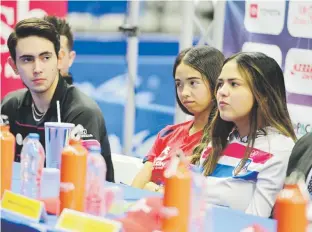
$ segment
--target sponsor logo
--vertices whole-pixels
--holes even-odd
[[[312,24],[312,4],[307,3],[305,4],[298,4],[297,6],[298,12],[297,12],[298,14],[292,19],[294,24]]]
[[[290,69],[290,74],[294,77],[298,75],[299,77],[300,78],[305,79],[312,80],[312,63],[310,64],[294,64],[291,70]]]
[[[312,116],[311,118],[312,112],[312,107],[303,106],[291,104],[287,104],[288,109],[293,125],[294,130],[298,138],[299,138],[306,134],[307,133],[312,132]]]
[[[312,57],[312,51],[303,49],[291,48],[288,52],[286,56],[285,63],[285,82],[286,90],[291,93],[301,94],[306,95],[312,95],[312,61],[311,63]]]
[[[249,32],[258,33],[278,35],[282,32],[284,26],[284,22],[286,2],[284,1],[275,2],[265,1],[245,1],[245,14],[244,23],[245,27]],[[274,21],[274,24],[271,22]],[[268,27],[267,25],[271,25]]]
[[[260,151],[253,149],[250,154],[250,156],[251,158],[256,156],[260,156],[262,153]]]
[[[157,159],[158,160],[162,161],[166,159],[168,156],[171,149],[171,147],[169,146],[165,146],[167,147],[163,150],[161,154]]]
[[[163,169],[161,168],[165,167],[165,163],[164,162],[159,160],[155,160],[153,167],[154,165],[154,169]]]
[[[160,169],[164,168],[166,164],[169,157],[169,153],[171,149],[171,147],[170,146],[166,146],[166,148],[162,151],[161,155],[154,160],[154,164],[153,165],[154,169]]]
[[[312,23],[312,2],[310,1],[290,1],[289,6],[288,18],[287,23],[288,30],[291,35],[295,37],[312,38],[312,29],[311,31]]]
[[[280,16],[281,14],[282,13],[278,10],[274,9],[261,9],[260,12],[261,15],[266,17],[267,16]]]
[[[258,18],[258,4],[250,4],[250,10],[249,8],[250,17],[253,18]]]
[[[311,124],[307,124],[298,122],[298,123],[293,124],[296,135],[301,136],[306,135],[304,134],[308,133],[312,132],[312,126]]]
[[[87,129],[83,129],[80,135],[82,139],[83,138],[89,138],[94,136],[92,134],[88,134]]]
[[[253,18],[257,18],[261,16],[280,16],[281,14],[280,10],[276,9],[259,8],[258,5],[259,4],[250,4],[249,13],[250,11],[250,17]]]

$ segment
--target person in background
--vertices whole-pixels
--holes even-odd
[[[60,71],[61,75],[65,79],[68,84],[73,84],[73,79],[72,75],[69,71],[69,70],[73,63],[76,56],[76,52],[73,49],[74,39],[73,34],[71,30],[71,28],[67,21],[64,19],[59,18],[55,16],[45,16],[44,19],[52,24],[53,24],[60,36],[60,47],[64,52],[64,56],[61,61],[60,67]]]
[[[297,171],[301,172],[304,176],[307,187],[308,193],[309,191],[310,196],[312,196],[312,133],[307,133],[296,142],[294,147],[291,153],[288,165],[286,176],[290,176],[291,175],[293,171]],[[274,218],[274,210],[273,208],[270,218]]]
[[[64,51],[60,50],[60,37],[54,26],[50,23],[42,19],[34,18],[30,18],[18,22],[9,37],[7,43],[10,54],[8,61],[15,73],[19,75],[24,84],[27,88],[15,91],[6,95],[1,105],[1,114],[8,116],[10,125],[10,129],[16,138],[16,148],[15,161],[20,163],[20,154],[23,143],[23,141],[29,133],[39,133],[41,145],[45,146],[44,122],[58,122],[56,101],[60,101],[61,121],[75,124],[76,125],[81,124],[84,128],[84,133],[81,135],[82,139],[95,139],[99,141],[101,145],[101,151],[107,166],[107,173],[106,180],[114,182],[114,171],[111,156],[111,151],[104,119],[101,111],[96,102],[72,85],[68,85],[59,73],[62,58],[64,57]]]
[[[175,82],[176,98],[179,105],[184,113],[195,116],[193,120],[174,125],[167,126],[158,133],[156,140],[152,148],[144,159],[144,165],[133,181],[132,186],[145,189],[152,191],[163,191],[163,187],[164,180],[163,173],[169,162],[171,157],[177,153],[179,148],[187,155],[191,155],[194,148],[200,141],[204,130],[207,129],[213,113],[216,107],[216,101],[213,93],[218,75],[219,77],[224,60],[223,54],[218,50],[209,46],[198,46],[200,47],[189,48],[180,52],[175,61],[173,69],[173,75]]]
[[[312,133],[310,132],[305,135],[298,140],[295,145],[293,149],[291,154],[287,171],[287,176],[289,176],[292,172],[296,170],[302,172],[306,178],[306,182],[310,195],[312,195]]]
[[[218,109],[211,124],[211,130],[202,135],[210,137],[206,143],[199,145],[201,149],[194,151],[191,163],[200,166],[203,175],[207,177],[206,203],[241,210],[249,214],[265,217],[269,217],[277,196],[283,186],[290,154],[296,140],[296,136],[294,132],[287,108],[286,95],[283,72],[275,60],[259,52],[253,53],[237,53],[226,60],[216,86],[216,94]]]

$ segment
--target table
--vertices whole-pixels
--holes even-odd
[[[245,214],[242,212],[225,208],[215,207],[211,207],[206,210],[205,226],[204,231],[217,232],[222,232],[226,231],[233,232],[240,232],[242,229],[255,224],[259,224],[265,228],[267,232],[275,232],[276,225],[274,220],[270,220],[268,219]],[[1,231],[8,232],[16,232],[20,231],[27,232],[39,231],[58,232],[53,228],[57,221],[57,217],[49,214],[46,225],[42,223],[38,224],[28,224],[26,225],[22,223],[16,218],[6,218],[1,217]],[[161,196],[161,194],[144,190],[133,188],[129,186],[123,184],[119,184],[106,182],[108,186],[118,186],[122,188],[124,192],[124,200],[129,201],[135,201],[144,198],[154,196]],[[19,163],[14,163],[14,171],[12,188],[13,192],[19,192],[20,181],[19,174],[20,167]],[[48,190],[49,189],[45,189],[42,193],[43,197]]]
[[[46,224],[37,224],[25,225],[16,218],[8,217],[5,218],[1,217],[1,231],[9,231],[7,232],[15,231],[13,232],[20,231],[41,231],[39,230],[48,231],[56,231],[52,229],[56,223],[58,217],[54,215],[48,215]],[[119,186],[123,191],[124,200],[128,202],[133,202],[146,197],[155,196],[161,196],[161,193],[152,192],[140,189],[134,188],[125,184],[121,184],[106,182],[106,186]],[[13,166],[12,188],[12,192],[19,193],[20,183],[20,163],[15,162]],[[47,189],[48,185],[44,185],[46,186],[41,191],[43,198],[49,193],[49,189]]]
[[[135,201],[144,197],[153,196],[161,196],[161,194],[156,192],[153,192],[132,187],[124,184],[120,184],[116,183],[106,182],[107,186],[118,186],[122,188],[124,192],[124,194],[125,200],[130,201]],[[14,162],[13,170],[12,185],[12,191],[17,193],[19,192],[20,182],[20,163]],[[48,190],[49,189],[42,189],[42,193],[43,197],[47,194]]]

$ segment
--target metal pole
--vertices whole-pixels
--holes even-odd
[[[221,51],[223,51],[224,32],[224,28],[225,12],[226,1],[216,1],[214,5],[214,16],[212,32],[212,36],[213,46]]]
[[[127,90],[127,95],[125,104],[124,117],[124,129],[123,140],[124,144],[123,149],[123,154],[132,156],[132,145],[133,137],[135,130],[135,84],[137,76],[138,56],[138,37],[136,34],[133,36],[129,36],[127,40],[127,59],[128,67]],[[136,0],[131,0],[127,2],[129,7],[128,14],[128,23],[130,27],[134,27],[138,26],[139,14],[140,5],[140,1]]]
[[[195,10],[195,6],[193,0],[189,0],[185,1],[181,2],[182,9],[182,13],[181,17],[182,21],[180,38],[179,45],[179,51],[180,51],[193,45],[193,21]],[[176,102],[176,108],[174,122],[175,124],[183,122],[190,118],[189,116],[184,113],[183,112],[180,108]]]

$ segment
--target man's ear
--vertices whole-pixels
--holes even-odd
[[[60,49],[58,55],[58,69],[59,69],[63,68],[61,67],[62,63],[62,59],[63,59],[65,55],[65,51],[62,49]]]
[[[76,56],[76,52],[75,51],[71,51],[69,54],[69,59],[70,57],[69,62],[69,67],[71,67],[73,63]]]
[[[9,56],[7,60],[7,61],[14,71],[15,74],[18,75],[19,75],[15,62],[11,56]]]

